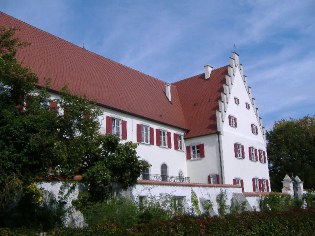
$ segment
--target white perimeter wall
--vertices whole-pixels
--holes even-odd
[[[268,162],[263,164],[258,161],[254,162],[249,160],[249,153],[248,149],[251,145],[258,150],[260,149],[266,151],[266,144],[262,134],[258,121],[248,94],[240,73],[236,67],[235,72],[235,76],[234,83],[231,87],[231,92],[224,122],[221,127],[223,131],[221,136],[222,144],[223,163],[224,165],[225,184],[232,184],[234,178],[238,177],[244,180],[244,192],[253,192],[252,182],[252,178],[256,177],[260,179],[264,178],[269,180]],[[244,145],[245,155],[245,159],[239,159],[235,158],[234,149],[234,143],[240,143]],[[230,127],[228,116],[233,114],[237,119],[237,128]],[[255,124],[258,128],[258,135],[254,135],[251,131],[251,124]],[[234,101],[234,97],[239,98],[239,105],[236,105]],[[250,109],[248,110],[245,105],[246,102],[250,104]]]
[[[210,135],[194,138],[186,139],[185,142],[186,146],[204,144],[205,158],[187,160],[187,171],[192,183],[208,183],[208,175],[213,174],[217,174],[221,175],[220,167],[218,139],[217,135]]]

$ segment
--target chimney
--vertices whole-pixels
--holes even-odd
[[[209,65],[206,65],[204,66],[205,70],[205,80],[208,80],[210,77],[213,67]]]
[[[165,85],[166,92],[166,96],[171,103],[172,98],[171,100],[171,84],[167,83]]]

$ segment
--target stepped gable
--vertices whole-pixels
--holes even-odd
[[[190,131],[186,134],[185,138],[189,138],[212,134],[217,132],[217,127],[216,112],[219,108],[219,100],[221,97],[221,92],[223,92],[223,85],[226,81],[225,76],[228,72],[228,66],[223,67],[219,68],[212,71],[209,79],[205,80],[205,73],[201,74],[179,81],[175,83],[179,96],[186,121]]]
[[[45,86],[45,78],[51,78],[50,86],[53,91],[59,91],[66,85],[71,92],[77,95],[84,96],[88,99],[96,102],[101,106],[121,111],[161,123],[181,128],[187,129],[178,94],[175,86],[171,87],[172,98],[172,102],[169,102],[165,94],[165,83],[159,80],[140,72],[103,57],[68,42],[14,18],[4,13],[0,12],[0,25],[6,27],[16,27],[20,29],[16,36],[23,41],[31,42],[31,45],[18,51],[17,58],[23,65],[31,68],[33,72],[39,76],[38,86]]]

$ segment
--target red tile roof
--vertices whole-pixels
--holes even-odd
[[[203,74],[197,75],[192,77],[175,83],[175,85],[177,88],[185,118],[189,129],[188,133],[186,134],[186,138],[188,138],[210,134],[217,132],[216,111],[219,107],[218,102],[221,96],[221,92],[223,92],[223,85],[225,82],[225,76],[227,73],[227,66],[225,66],[212,71],[210,78],[206,81]]]
[[[38,86],[45,86],[45,78],[51,78],[50,86],[53,91],[58,91],[66,85],[70,91],[77,95],[84,96],[88,99],[96,102],[102,106],[173,126],[188,130],[187,138],[209,134],[217,132],[216,121],[216,109],[218,109],[218,100],[222,89],[222,85],[225,81],[224,76],[227,72],[227,67],[223,67],[213,71],[209,80],[204,80],[204,73],[172,84],[172,102],[169,102],[165,95],[165,82],[162,81],[86,50],[14,18],[0,11],[0,25],[6,27],[16,26],[21,30],[16,35],[23,41],[31,42],[31,45],[18,51],[17,57],[23,65],[31,68],[39,77]]]

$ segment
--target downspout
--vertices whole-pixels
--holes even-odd
[[[222,183],[223,185],[224,181],[223,171],[222,160],[221,147],[220,136],[220,132],[217,132],[218,141],[219,151],[219,161],[221,174],[220,175]]]

